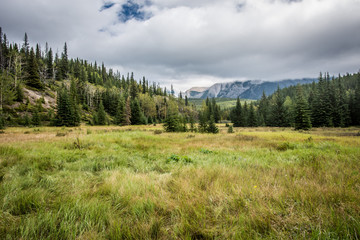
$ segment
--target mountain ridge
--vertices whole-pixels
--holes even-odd
[[[261,98],[263,91],[264,91],[266,95],[269,95],[276,91],[277,87],[283,88],[299,84],[308,84],[319,80],[315,78],[302,78],[300,79],[286,79],[274,81],[252,80],[239,81],[220,83],[216,83],[209,87],[193,87],[186,91],[185,90],[185,95],[189,98],[199,98],[203,99],[210,98],[237,98],[237,97],[256,100]]]

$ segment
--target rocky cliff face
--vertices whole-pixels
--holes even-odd
[[[264,90],[267,96],[276,91],[277,87],[283,88],[294,85],[301,84],[308,84],[318,80],[311,78],[304,78],[302,79],[291,79],[275,81],[247,80],[249,81],[239,81],[224,83],[218,83],[208,88],[201,88],[195,87],[188,90],[185,93],[188,98],[202,98],[204,99],[208,97],[211,98],[213,97],[218,98],[235,98],[239,97],[245,99],[260,99]]]

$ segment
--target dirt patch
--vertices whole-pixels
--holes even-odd
[[[26,99],[27,96],[31,104],[35,105],[37,100],[41,99],[43,97],[45,101],[46,102],[41,105],[45,108],[48,109],[55,107],[56,103],[56,99],[52,97],[45,94],[44,92],[36,91],[24,88],[24,94]],[[56,95],[55,92],[54,95]]]

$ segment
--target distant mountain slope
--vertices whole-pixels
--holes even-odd
[[[239,81],[224,83],[218,83],[208,88],[202,88],[194,87],[186,91],[185,93],[188,98],[200,98],[204,99],[208,97],[211,98],[213,97],[218,98],[235,98],[239,97],[245,99],[260,99],[263,91],[265,91],[266,95],[269,95],[276,91],[277,87],[283,88],[299,84],[305,84],[312,83],[313,81],[317,82],[318,80],[314,78],[305,78],[301,79],[291,79],[275,81],[247,80],[249,81]]]

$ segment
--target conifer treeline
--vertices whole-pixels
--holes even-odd
[[[190,115],[196,117],[194,108],[188,104],[187,99],[176,99],[172,87],[170,94],[155,82],[151,83],[144,77],[138,81],[134,79],[134,73],[121,75],[118,71],[114,72],[112,68],[107,70],[104,64],[90,63],[84,59],[68,59],[68,47],[66,43],[60,56],[56,53],[46,44],[44,51],[38,43],[35,48],[31,47],[26,32],[22,44],[8,42],[6,35],[2,33],[0,27],[0,94],[1,115],[6,117],[8,123],[12,125],[20,124],[25,125],[33,123],[22,119],[34,116],[35,111],[40,115],[40,123],[48,122],[58,126],[77,126],[82,121],[99,125],[110,124],[131,125],[163,122],[167,117],[169,112],[177,114],[181,118],[190,119]],[[42,108],[44,98],[35,105],[30,103],[29,99],[24,98],[24,88],[40,92],[44,95],[57,91],[57,96],[55,113],[48,109]],[[18,107],[10,107],[16,102],[20,103]]]
[[[133,73],[122,75],[117,71],[106,68],[104,64],[90,63],[84,59],[68,59],[68,47],[65,42],[62,54],[54,53],[47,43],[43,51],[39,43],[31,48],[26,32],[22,44],[10,43],[0,27],[0,129],[6,124],[11,125],[30,125],[50,124],[58,126],[76,126],[83,122],[99,125],[112,124],[123,125],[131,125],[164,122],[166,131],[186,131],[217,132],[216,123],[229,117],[235,127],[250,127],[263,126],[292,127],[299,129],[308,129],[312,127],[346,127],[352,125],[360,125],[360,74],[351,74],[330,78],[328,73],[324,75],[320,74],[318,83],[290,87],[278,90],[270,96],[263,95],[259,101],[246,102],[243,104],[237,99],[236,107],[231,110],[229,115],[227,109],[220,109],[216,103],[215,99],[206,99],[199,110],[180,94],[177,99],[174,95],[174,90],[172,86],[170,91],[163,89],[155,82],[150,83],[145,77],[136,81]],[[35,102],[29,100],[23,92],[30,90],[36,91],[43,96]],[[56,97],[56,105],[49,107],[45,100],[46,96]],[[200,123],[195,127],[196,122]]]
[[[347,127],[353,125],[360,125],[360,73],[330,78],[328,72],[324,77],[321,72],[318,83],[294,86],[282,89],[278,88],[276,92],[268,97],[263,93],[262,97],[259,101],[250,103],[250,108],[247,103],[241,106],[239,98],[235,107],[230,113],[230,117],[235,127],[273,126],[276,127],[295,127],[295,129],[308,129],[312,127]]]

